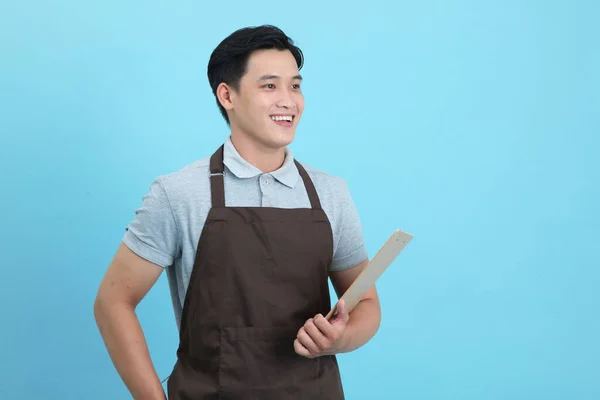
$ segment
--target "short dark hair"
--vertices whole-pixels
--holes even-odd
[[[248,27],[237,30],[227,37],[214,49],[209,60],[207,72],[209,82],[221,113],[228,125],[229,119],[225,110],[220,103],[216,95],[217,88],[223,81],[238,91],[240,80],[246,72],[248,59],[254,51],[266,49],[289,50],[295,58],[299,70],[303,67],[304,57],[301,49],[294,44],[293,40],[277,27],[270,25],[263,25],[254,27]]]

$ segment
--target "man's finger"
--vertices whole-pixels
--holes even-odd
[[[349,314],[348,314],[346,305],[344,301],[345,300],[340,300],[336,306],[336,313],[334,319],[337,321],[347,322],[349,319]]]
[[[294,349],[296,353],[300,355],[308,358],[312,358],[312,357],[309,350],[304,347],[299,341],[300,340],[296,339],[294,341]]]
[[[331,325],[331,324],[323,315],[319,314],[313,319],[315,325],[324,336],[330,340],[335,341],[338,333],[334,326]]]
[[[307,321],[304,327],[305,330],[311,338],[319,348],[321,350],[325,350],[330,347],[332,342],[332,338],[319,329],[316,324],[316,317],[315,319],[311,319]]]
[[[317,355],[320,351],[319,347],[316,344],[308,334],[304,328],[305,327],[301,328],[297,336],[297,338],[302,345],[307,349],[310,351],[311,355]]]

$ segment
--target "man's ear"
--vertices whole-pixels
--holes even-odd
[[[225,83],[221,83],[217,88],[216,95],[220,103],[225,110],[229,110],[233,109],[233,97],[235,93],[231,87]]]

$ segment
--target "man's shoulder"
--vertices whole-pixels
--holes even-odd
[[[341,176],[335,175],[331,173],[315,167],[310,164],[304,163],[305,162],[300,162],[311,178],[315,178],[324,183],[330,183],[335,185],[344,184],[345,180]]]
[[[301,164],[304,168],[313,182],[318,193],[322,197],[334,203],[347,202],[350,196],[349,189],[346,179],[341,176],[330,173],[323,170],[301,162]]]
[[[358,264],[368,257],[359,214],[350,192],[349,186],[345,178],[324,171],[313,167],[302,164],[313,182],[320,198],[322,206],[330,220],[334,243],[334,257],[330,269],[332,271],[340,271]]]
[[[208,176],[210,168],[210,157],[206,157],[192,162],[176,170],[164,174],[157,177],[156,180],[163,188],[173,202],[191,195],[196,196],[201,192],[209,189],[209,183]]]

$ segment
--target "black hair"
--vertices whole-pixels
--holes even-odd
[[[254,27],[248,27],[237,30],[227,37],[215,48],[210,57],[207,70],[208,80],[223,118],[229,125],[229,117],[217,98],[216,91],[220,83],[226,83],[236,90],[239,90],[239,83],[246,71],[248,59],[254,51],[266,49],[289,50],[295,58],[299,70],[303,67],[304,57],[301,49],[294,44],[293,40],[286,35],[281,29],[271,25],[263,25]]]

